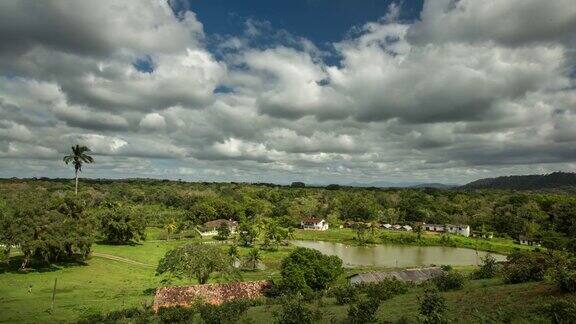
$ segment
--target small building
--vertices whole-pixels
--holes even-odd
[[[471,236],[470,235],[470,227],[469,225],[457,224],[447,224],[445,228],[447,233],[458,234],[467,237]]]
[[[458,234],[466,237],[470,237],[471,230],[469,225],[457,224],[448,224],[444,225],[436,224],[429,224],[423,223],[423,227],[425,231],[443,233]]]
[[[392,225],[392,229],[395,230],[402,230],[402,226],[398,224],[394,224],[396,225]]]
[[[519,235],[518,243],[522,245],[536,246],[539,247],[540,245],[541,244],[537,241],[529,237],[521,235],[520,237]]]
[[[222,219],[218,219],[216,220],[210,221],[205,223],[201,226],[200,231],[201,236],[213,236],[218,234],[218,229],[223,225],[227,225],[231,233],[235,232],[238,225],[237,221]]]
[[[403,225],[405,226],[402,226],[402,230],[408,231],[412,231],[413,230],[411,226],[407,225]]]
[[[311,217],[312,218],[307,218],[301,221],[301,225],[302,229],[309,230],[316,230],[323,231],[328,230],[329,226],[327,222],[323,219]]]
[[[385,229],[391,229],[392,227],[392,225],[387,223],[385,224],[384,224],[381,226]]]
[[[422,282],[433,278],[443,273],[443,270],[439,267],[430,267],[426,268],[422,268],[408,269],[400,271],[384,272],[378,272],[362,273],[353,275],[348,277],[350,284],[369,283],[373,283],[382,281],[386,279],[396,279],[405,282],[421,283]]]

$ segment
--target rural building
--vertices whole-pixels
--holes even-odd
[[[407,269],[401,271],[385,272],[375,272],[356,274],[348,277],[350,284],[367,283],[372,283],[381,281],[387,279],[395,279],[406,282],[420,283],[435,277],[443,273],[443,270],[439,267],[430,267],[426,268]]]
[[[386,229],[391,229],[392,227],[392,225],[390,224],[386,224],[388,223],[382,225],[382,227]]]
[[[223,219],[218,219],[216,220],[210,221],[203,224],[200,230],[200,234],[203,236],[210,236],[217,235],[218,233],[218,228],[220,228],[223,224],[227,226],[233,234],[235,232],[238,225],[236,221]]]
[[[444,233],[458,234],[466,237],[470,237],[470,232],[471,230],[469,225],[457,224],[448,224],[444,225],[436,224],[428,224],[424,223],[423,226],[425,231]]]
[[[155,295],[153,307],[154,311],[158,311],[159,308],[176,306],[189,307],[199,300],[210,304],[217,305],[238,299],[256,299],[264,296],[264,292],[271,287],[271,282],[267,280],[262,281],[242,282],[237,282],[218,284],[209,284],[185,286],[167,287],[158,288]]]
[[[540,243],[537,241],[533,239],[526,236],[521,235],[518,240],[519,244],[533,246],[540,246]]]
[[[312,218],[307,218],[301,221],[301,227],[306,230],[318,230],[323,231],[328,229],[329,227],[328,223],[323,219],[322,219],[311,217]]]
[[[408,231],[412,231],[412,227],[408,225],[404,225],[403,227],[402,225],[402,230]]]

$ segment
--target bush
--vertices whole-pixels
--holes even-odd
[[[576,292],[576,271],[572,270],[562,269],[558,269],[555,275],[555,281],[557,286],[560,291],[567,293],[572,293]]]
[[[440,291],[459,290],[463,288],[466,280],[464,276],[460,272],[454,271],[447,271],[436,277],[431,280]]]
[[[309,324],[319,320],[322,315],[318,310],[314,310],[304,302],[304,298],[299,293],[294,295],[287,295],[281,298],[280,301],[281,307],[279,311],[275,311],[273,315],[277,323],[282,324]]]
[[[333,283],[342,272],[342,260],[335,256],[327,256],[316,250],[304,248],[298,248],[282,261],[281,267],[282,285],[286,293],[307,292],[311,290],[322,290],[327,288],[329,284]]]
[[[549,267],[549,260],[543,253],[537,252],[517,251],[508,256],[508,263],[504,266],[503,270],[504,282],[512,284],[534,281],[542,281],[546,272]]]
[[[157,315],[162,323],[187,323],[192,322],[194,316],[197,310],[193,308],[187,308],[179,306],[175,306],[177,307],[173,307],[161,308],[159,309]]]
[[[486,279],[495,277],[498,272],[499,268],[499,267],[495,258],[490,254],[486,254],[482,259],[482,264],[480,268],[473,273],[473,277],[477,279]]]
[[[335,298],[338,305],[343,305],[353,303],[357,301],[359,297],[361,290],[360,286],[356,285],[346,284],[348,285],[344,285],[336,287],[332,290],[332,294]]]
[[[394,278],[395,279],[386,279],[379,282],[375,283],[366,284],[364,289],[367,295],[371,299],[375,299],[381,301],[389,299],[397,295],[403,294],[407,292],[408,288],[408,284],[400,281]]]
[[[434,324],[443,323],[447,322],[446,317],[447,307],[445,299],[439,294],[438,290],[433,287],[430,287],[425,290],[424,295],[420,299],[419,312],[425,324]]]
[[[218,306],[216,305],[204,304],[198,306],[199,312],[203,320],[207,324],[235,323],[239,321],[239,319],[248,309],[251,305],[251,301],[245,300],[236,300]]]
[[[555,324],[568,324],[576,322],[576,303],[565,300],[557,300],[548,305],[543,308],[543,313]]]
[[[381,300],[373,298],[368,298],[357,303],[350,305],[348,312],[348,320],[350,323],[359,324],[374,322],[376,321],[376,312],[377,312],[381,302]]]
[[[97,323],[108,323],[127,322],[142,323],[149,322],[152,315],[150,311],[146,309],[138,308],[134,307],[115,311],[105,314],[94,314],[90,315],[85,318],[80,320],[78,323],[86,324]]]

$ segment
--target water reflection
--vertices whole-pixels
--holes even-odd
[[[291,241],[297,246],[315,249],[327,255],[335,255],[341,258],[345,266],[349,267],[360,266],[401,267],[436,265],[476,265],[480,263],[480,259],[488,253],[471,249],[434,246],[409,246],[387,245],[359,246],[355,246],[338,243],[319,241]],[[492,254],[499,261],[507,259],[504,255]]]

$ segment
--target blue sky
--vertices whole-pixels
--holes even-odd
[[[340,183],[385,181],[461,183],[498,175],[576,171],[576,56],[576,7],[573,0],[424,0],[420,1],[330,0],[159,0],[40,1],[0,1],[0,177],[69,177],[73,171],[60,160],[74,143],[90,146],[98,163],[85,168],[82,176],[110,178],[141,177],[210,181]]]
[[[242,32],[246,20],[251,19],[263,22],[268,22],[276,29],[283,29],[295,35],[306,38],[320,45],[339,41],[355,26],[360,26],[370,21],[375,21],[386,15],[392,0],[293,0],[289,1],[261,0],[184,0],[180,2],[173,2],[176,11],[189,9],[195,12],[204,25],[205,31],[209,34],[236,35]],[[412,21],[417,19],[422,8],[422,0],[406,0],[401,2],[401,12],[400,19]]]

